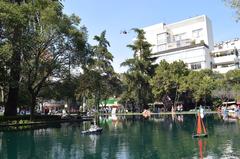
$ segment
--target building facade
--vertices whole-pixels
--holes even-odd
[[[224,64],[219,61],[228,60],[230,56],[223,57],[223,55],[221,60],[217,56],[219,52],[226,52],[220,54],[227,54],[227,52],[231,51],[239,44],[236,40],[233,45],[226,47],[228,45],[222,44],[222,51],[219,46],[214,44],[211,21],[207,16],[203,15],[196,17],[190,18],[185,20],[170,24],[161,23],[143,28],[145,32],[145,36],[147,41],[152,45],[152,53],[154,57],[158,57],[156,62],[158,63],[162,60],[165,60],[170,63],[174,61],[182,60],[185,64],[186,63],[189,69],[196,70],[202,69],[211,68],[222,73],[226,72],[228,66],[229,66],[229,70],[233,69],[238,68],[236,62],[236,57],[233,58],[234,67],[229,63]],[[223,69],[219,69],[223,67],[223,66],[227,66]]]
[[[212,69],[221,73],[225,73],[229,71],[230,70],[239,69],[240,67],[239,63],[240,59],[239,60],[240,44],[240,39],[237,38],[235,39],[218,43],[214,45],[214,49],[211,53],[212,61],[213,64]]]

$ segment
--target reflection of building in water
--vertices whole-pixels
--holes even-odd
[[[118,124],[118,119],[116,115],[115,114],[111,114],[113,115],[109,116],[109,120],[113,121],[112,122],[112,126],[115,128],[117,128]]]
[[[115,129],[120,128],[121,130],[122,126],[122,120],[126,119],[124,118],[126,117],[119,117],[115,115],[110,115],[112,116],[101,116],[99,117],[100,123],[104,124],[108,124],[109,125],[109,129]]]

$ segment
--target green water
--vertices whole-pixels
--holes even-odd
[[[98,135],[80,135],[81,131],[89,127],[89,122],[69,124],[67,123],[58,125],[54,128],[41,129],[29,131],[7,132],[0,132],[0,159],[32,159],[36,158],[41,159],[72,159],[85,158],[89,159],[93,158],[112,159],[116,158],[127,159],[139,159],[144,158],[148,159],[161,158],[165,159],[194,158],[228,158],[240,158],[240,120],[222,120],[218,115],[208,115],[205,119],[206,126],[210,137],[203,139],[193,139],[191,136],[195,127],[195,115],[176,116],[174,117],[170,116],[164,115],[161,116],[156,116],[145,119],[141,116],[119,116],[117,120],[107,117],[98,118],[98,123],[104,129],[102,134]]]

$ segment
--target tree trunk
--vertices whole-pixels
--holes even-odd
[[[30,120],[32,121],[34,117],[34,112],[36,104],[36,95],[35,94],[31,94],[31,103],[30,116]]]
[[[21,68],[20,64],[21,58],[20,44],[19,40],[18,40],[21,35],[21,31],[20,28],[15,28],[13,36],[13,38],[15,41],[13,40],[13,54],[11,58],[10,73],[10,78],[9,91],[7,100],[5,108],[5,112],[4,115],[7,116],[13,116],[17,114],[18,95],[19,89],[20,74]]]
[[[97,110],[95,111],[99,112],[100,98],[101,100],[100,95],[100,88],[97,93]]]
[[[178,104],[179,95],[177,89],[178,91],[178,87],[176,87],[174,100],[173,103],[173,107],[177,106],[176,105],[177,102]]]

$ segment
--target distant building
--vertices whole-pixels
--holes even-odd
[[[229,71],[230,70],[239,69],[239,64],[240,58],[239,60],[240,46],[240,39],[236,38],[237,39],[222,42],[214,45],[214,49],[211,53],[212,59],[213,67],[212,67],[214,71],[217,71],[221,73],[225,73]]]
[[[186,63],[189,69],[202,69],[211,67],[211,58],[210,53],[213,48],[213,37],[211,23],[209,19],[204,15],[195,17],[174,23],[170,24],[166,24],[162,23],[143,28],[146,34],[145,35],[147,41],[153,45],[152,52],[154,56],[158,57],[157,63],[164,59],[168,62],[172,62],[177,60],[181,60]]]
[[[170,24],[161,23],[143,28],[145,32],[145,36],[147,41],[152,45],[152,53],[154,57],[158,57],[156,62],[158,63],[162,60],[165,60],[170,63],[174,61],[182,60],[186,64],[189,69],[196,70],[204,69],[208,68],[221,73],[225,73],[229,70],[239,68],[239,64],[238,55],[237,51],[239,50],[240,46],[239,40],[235,40],[214,45],[211,21],[206,15],[202,15],[200,16],[194,17],[174,23]],[[219,56],[221,53],[221,58]]]

